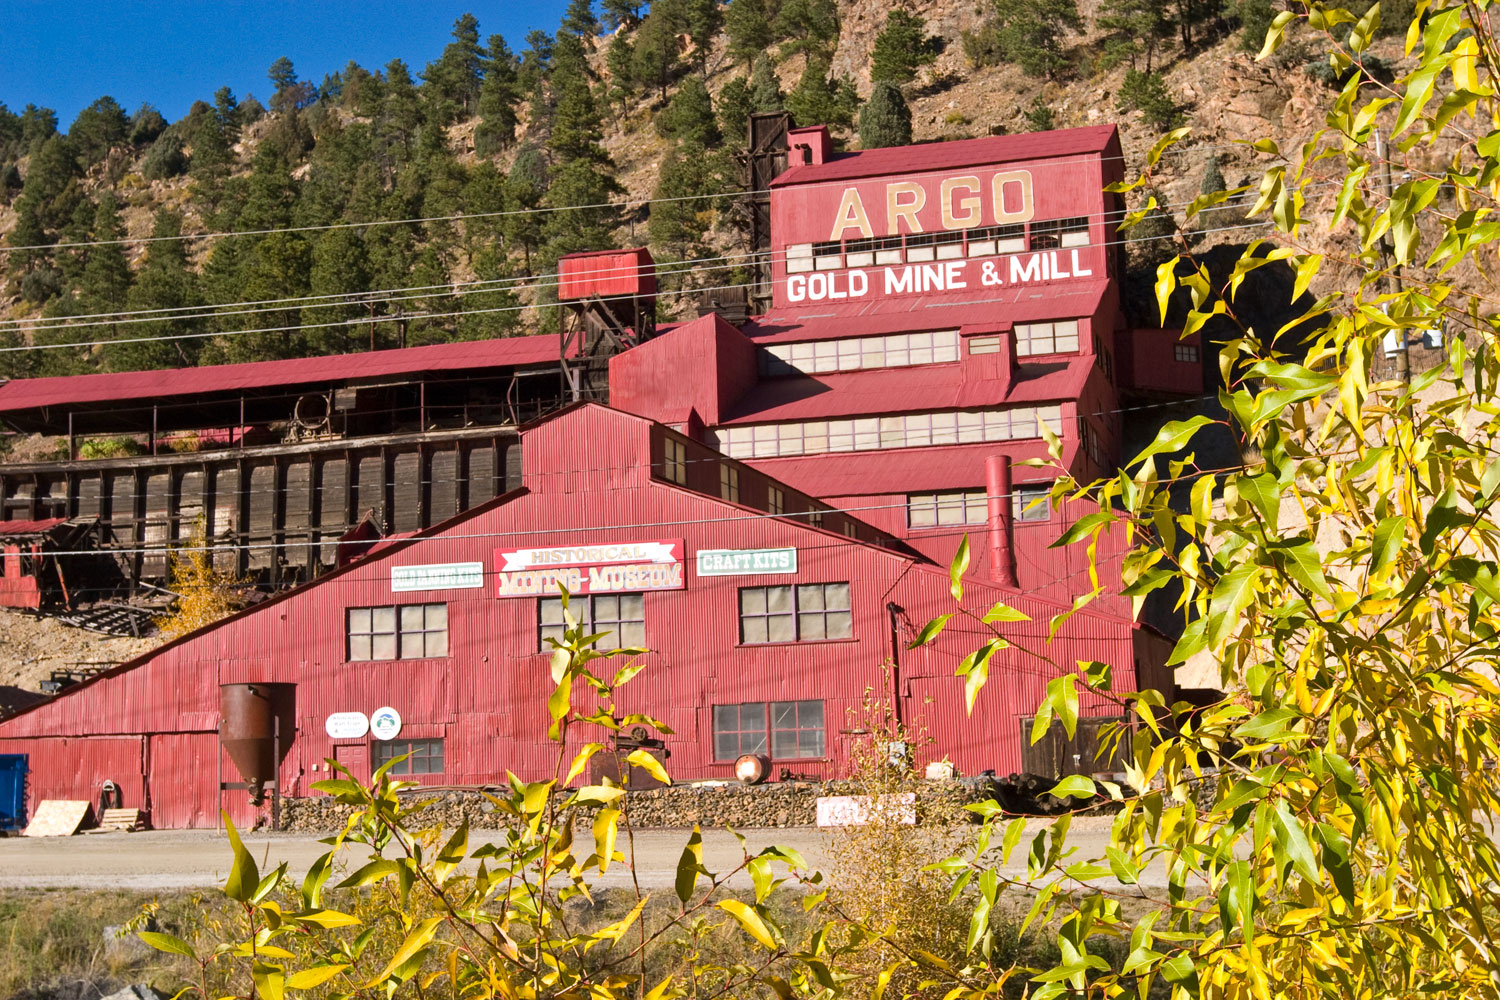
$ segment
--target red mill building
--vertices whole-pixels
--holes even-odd
[[[476,784],[551,771],[545,735],[549,637],[560,634],[559,582],[607,642],[649,647],[646,670],[625,689],[621,708],[662,718],[678,779],[727,778],[741,753],[768,756],[771,774],[835,775],[847,760],[853,712],[869,689],[890,694],[905,721],[925,726],[960,772],[1023,769],[1023,734],[1050,675],[1033,658],[1000,653],[971,720],[954,669],[980,635],[956,628],[925,649],[906,648],[923,622],[953,607],[945,567],[964,533],[976,552],[966,602],[977,607],[1003,600],[1034,619],[1013,629],[1018,644],[1041,646],[1049,620],[1091,585],[1083,552],[1048,548],[1072,520],[1040,503],[1048,473],[1018,462],[1047,455],[1042,426],[1061,438],[1064,464],[1085,478],[1119,463],[1122,402],[1201,393],[1196,342],[1125,327],[1119,305],[1118,201],[1100,190],[1122,174],[1117,134],[1108,127],[834,155],[822,128],[790,133],[794,165],[774,180],[770,201],[773,304],[739,327],[715,313],[647,335],[653,282],[644,252],[565,258],[561,293],[596,321],[563,340],[564,380],[586,399],[607,371],[608,403],[578,402],[521,427],[502,478],[460,514],[407,533],[270,600],[128,662],[0,725],[0,753],[27,755],[30,804],[49,798],[95,799],[107,779],[159,827],[212,825],[224,781],[250,778],[220,748],[225,706],[261,697],[260,728],[279,737],[278,788],[305,796],[330,757],[363,774],[397,754],[413,755],[401,769],[430,784]],[[1110,661],[1119,687],[1171,687],[1163,637],[1131,621],[1128,601],[1106,596],[1066,621],[1048,653],[1055,662]],[[1118,567],[1120,538],[1101,544],[1100,563]],[[253,810],[242,793],[222,796],[242,820]],[[620,349],[602,358],[589,345],[615,337]],[[1115,711],[1085,697],[1085,715]]]

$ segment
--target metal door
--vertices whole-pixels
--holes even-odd
[[[18,829],[25,825],[25,797],[28,756],[21,754],[2,754],[0,758],[0,829]]]

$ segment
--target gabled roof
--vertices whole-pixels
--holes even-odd
[[[368,378],[556,362],[559,356],[559,340],[554,334],[441,344],[329,356],[188,368],[13,380],[0,386],[0,413],[60,406],[233,392],[318,383],[344,383]]]
[[[957,301],[953,295],[931,295],[834,305],[811,303],[790,307],[752,318],[741,330],[757,344],[764,344],[958,328],[966,326],[990,326],[1092,316],[1111,283],[1106,279],[983,289],[976,289],[974,295]]]
[[[1070,155],[1101,154],[1118,144],[1116,126],[1109,125],[875,149],[840,154],[819,165],[796,165],[783,172],[770,183],[773,188],[816,182],[845,180],[872,176],[942,171],[971,166],[1053,158]]]

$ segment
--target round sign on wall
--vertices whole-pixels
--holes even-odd
[[[370,716],[370,729],[373,736],[381,740],[389,740],[395,738],[401,730],[402,722],[400,715],[395,709],[387,706],[378,709]]]
[[[325,729],[328,736],[333,739],[356,739],[364,737],[369,730],[370,724],[368,717],[361,712],[338,712],[328,716],[325,725]]]

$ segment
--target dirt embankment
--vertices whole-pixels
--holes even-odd
[[[67,626],[49,618],[39,618],[11,611],[0,611],[0,715],[13,702],[26,701],[15,692],[39,692],[41,683],[55,670],[73,669],[80,664],[120,663],[143,652],[159,642],[159,638],[117,638]]]

